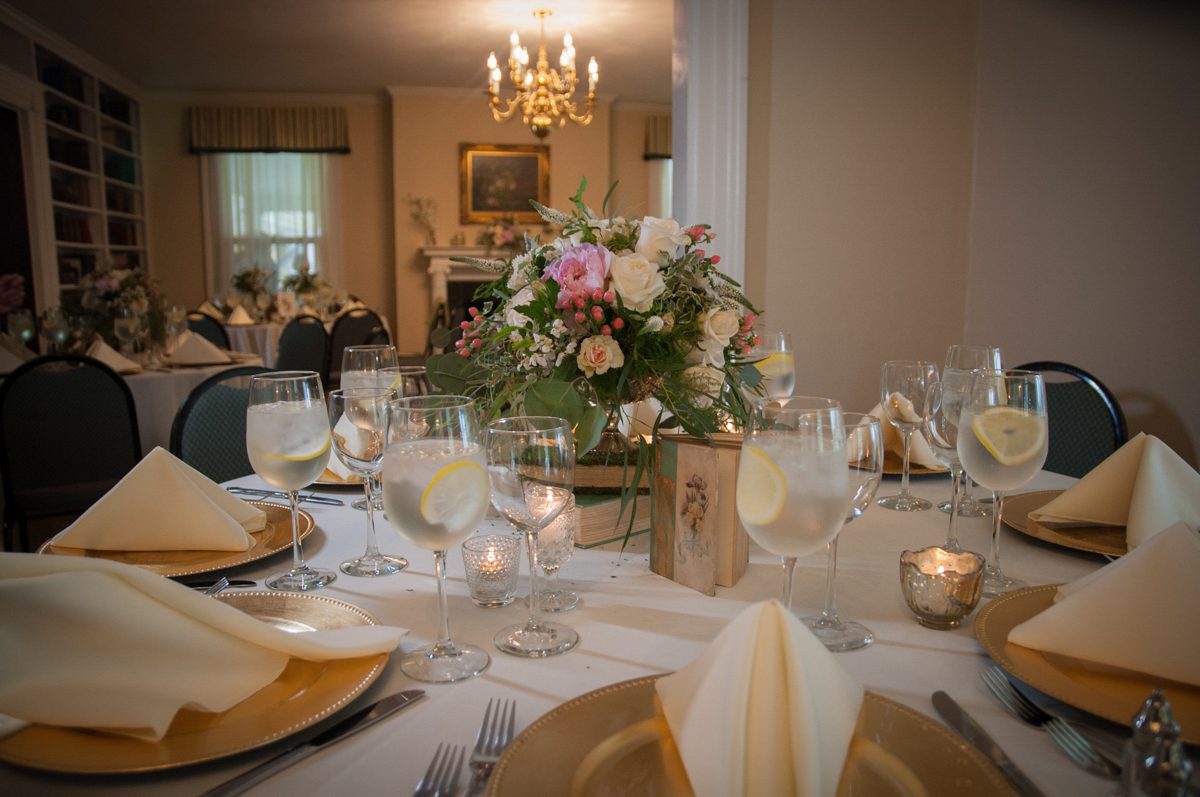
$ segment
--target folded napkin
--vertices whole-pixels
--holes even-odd
[[[1200,603],[1200,536],[1180,522],[1156,535],[1130,553],[1082,579],[1059,588],[1055,604],[1011,630],[1007,639],[1012,643],[1097,664],[1131,670],[1200,687],[1200,630],[1195,615]]]
[[[904,449],[903,434],[889,421],[881,403],[875,406],[868,414],[881,419],[882,432],[885,451],[890,452],[899,460],[903,460]],[[939,461],[918,428],[912,433],[910,451],[910,463],[920,465],[927,468],[940,470],[946,467]],[[903,417],[915,424],[922,424],[922,419],[915,409],[912,402],[896,393],[895,399]]]
[[[26,361],[6,348],[0,347],[0,374],[7,374],[12,372]]]
[[[340,316],[353,311],[363,309],[367,309],[367,305],[358,300],[351,300],[340,307],[337,316]]]
[[[224,321],[225,317],[225,313],[222,311],[211,302],[206,299],[197,309],[197,311],[205,314],[219,321]]]
[[[7,333],[0,333],[0,351],[4,352],[12,356],[19,364],[33,359],[37,356],[36,353],[24,345],[19,339],[12,335]]]
[[[263,511],[233,496],[205,476],[160,447],[156,447],[95,504],[73,523],[53,538],[54,546],[96,550],[151,551],[184,550],[247,551],[254,541],[246,532],[265,529],[266,517]]]
[[[86,354],[110,367],[116,372],[124,374],[141,372],[142,368],[139,364],[128,359],[105,343],[103,339],[98,337],[87,350]]]
[[[232,361],[228,353],[224,351],[200,335],[186,330],[175,342],[174,350],[164,359],[169,363],[179,365],[198,365],[228,363]]]
[[[250,325],[254,323],[254,319],[249,314],[240,304],[234,308],[226,323],[230,325]]]
[[[1125,526],[1127,546],[1132,550],[1174,523],[1181,521],[1194,531],[1200,530],[1200,475],[1162,441],[1151,435],[1139,433],[1082,478],[1078,483],[1038,510],[1028,514],[1030,518],[1047,525],[1090,525]]]
[[[776,600],[749,606],[723,629],[700,657],[679,671],[657,680],[656,689],[668,724],[697,797],[749,795],[833,795],[836,791],[863,699],[863,689],[812,634]]]
[[[375,655],[395,649],[405,630],[388,626],[369,626],[308,633],[286,633],[178,583],[128,565],[100,559],[0,553],[0,602],[6,609],[0,617],[0,712],[31,722],[96,729],[153,739],[161,739],[180,707],[221,713],[276,680],[291,658],[320,661]]]

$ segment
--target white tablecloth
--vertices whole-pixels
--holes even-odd
[[[191,391],[208,377],[230,368],[246,365],[260,365],[259,360],[253,359],[224,365],[188,368],[177,368],[161,371],[147,371],[124,376],[133,396],[138,418],[139,435],[143,455],[158,445],[166,449],[169,445],[171,428],[176,413]]]
[[[229,338],[232,350],[258,355],[266,367],[273,368],[277,353],[280,334],[284,324],[273,323],[247,325],[226,325],[225,330]]]
[[[542,660],[520,659],[497,652],[491,642],[494,632],[527,616],[522,602],[499,609],[478,609],[468,598],[460,554],[449,556],[448,588],[452,638],[483,646],[492,656],[492,666],[481,678],[450,685],[416,685],[401,673],[393,660],[363,702],[415,685],[425,688],[429,698],[363,733],[307,759],[251,790],[258,795],[338,794],[408,795],[440,742],[471,745],[488,698],[516,697],[518,730],[566,700],[613,682],[676,669],[694,658],[726,622],[748,603],[780,595],[780,568],[773,556],[754,548],[748,572],[738,584],[711,599],[649,572],[645,536],[623,555],[607,550],[578,550],[564,569],[564,580],[583,595],[583,608],[554,617],[578,629],[582,643],[567,654]],[[970,621],[955,631],[933,631],[919,626],[904,604],[898,584],[899,552],[945,541],[947,515],[936,511],[906,514],[874,507],[848,528],[840,544],[838,592],[841,616],[865,622],[877,635],[874,646],[839,655],[839,661],[868,688],[933,717],[930,693],[943,688],[965,706],[1048,795],[1108,794],[1112,786],[1071,764],[1044,733],[1008,717],[985,689],[978,674],[991,663],[974,638]],[[383,551],[405,555],[412,563],[405,573],[373,581],[342,576],[324,593],[359,605],[380,619],[414,629],[401,645],[406,650],[428,641],[434,633],[437,608],[432,555],[403,541],[381,517],[378,522]],[[260,751],[181,771],[113,779],[54,777],[0,765],[0,793],[109,794],[197,794],[280,751],[284,743]],[[1102,558],[1045,545],[1006,530],[1001,541],[1004,570],[1033,584],[1076,579],[1104,564]],[[363,551],[366,515],[348,508],[305,505],[320,527],[304,548],[309,562],[332,568]],[[825,558],[823,553],[799,560],[793,608],[800,616],[816,612],[823,598]],[[965,546],[986,553],[991,521],[963,519],[959,532]],[[914,493],[942,501],[950,493],[946,478],[914,479]],[[280,554],[263,565],[242,568],[236,576],[259,579],[289,566],[289,556]],[[1062,488],[1074,480],[1043,472],[1027,489]],[[898,481],[886,479],[880,494],[896,492]],[[488,520],[487,527],[507,531],[502,521]],[[348,503],[359,494],[339,493]],[[237,482],[260,485],[254,476]]]

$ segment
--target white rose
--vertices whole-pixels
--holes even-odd
[[[702,365],[697,365],[685,369],[682,374],[682,379],[697,392],[694,401],[695,406],[703,409],[711,406],[714,400],[718,395],[724,382],[724,373],[718,369]]]
[[[529,284],[530,278],[528,270],[531,261],[528,255],[524,254],[516,258],[512,261],[512,270],[507,281],[507,287],[511,290],[518,290]]]
[[[657,265],[639,253],[625,256],[614,256],[610,268],[610,275],[612,286],[627,308],[640,312],[649,311],[654,300],[665,291],[665,285]]]
[[[687,362],[719,368],[723,368],[725,364],[724,347],[717,341],[707,339],[698,343],[694,349],[685,358]]]
[[[716,342],[723,348],[728,346],[732,337],[740,330],[741,320],[737,312],[733,310],[719,307],[714,307],[706,312],[703,322],[703,331],[707,342]]]
[[[602,374],[611,369],[623,367],[624,361],[624,356],[617,342],[610,336],[599,335],[586,338],[581,342],[577,358],[577,365],[587,378],[597,374]]]
[[[640,234],[635,249],[636,253],[648,258],[657,259],[660,252],[665,252],[672,258],[677,257],[681,247],[690,241],[690,236],[680,228],[679,224],[672,219],[662,219],[648,216],[642,219]]]
[[[505,308],[505,324],[512,326],[523,327],[530,322],[530,319],[516,309],[518,308],[527,305],[533,300],[534,294],[532,286],[527,285],[511,297]]]

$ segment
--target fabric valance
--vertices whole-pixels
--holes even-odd
[[[646,117],[644,160],[672,159],[672,118],[668,115],[656,115]]]
[[[346,110],[338,107],[191,107],[190,112],[190,153],[247,152],[350,153]]]

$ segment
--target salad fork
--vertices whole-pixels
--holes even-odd
[[[458,792],[461,769],[465,754],[465,747],[457,745],[439,744],[434,756],[427,770],[417,785],[413,793],[413,797],[453,797]]]
[[[515,727],[515,701],[489,699],[469,763],[472,772],[471,781],[467,790],[467,796],[481,794],[494,766],[505,748],[513,739]]]

